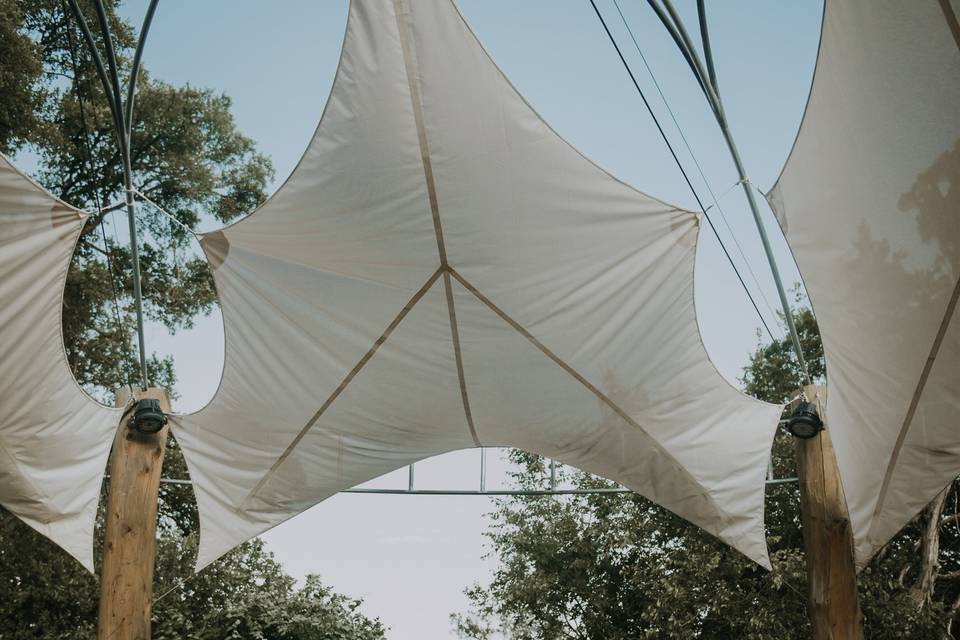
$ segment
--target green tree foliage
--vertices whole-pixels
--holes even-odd
[[[159,539],[152,636],[156,640],[378,640],[385,636],[381,624],[358,613],[359,602],[333,592],[315,576],[309,576],[299,589],[259,540],[244,544],[198,574],[191,574],[195,536],[178,537],[168,530]],[[98,580],[35,532],[5,512],[0,517],[0,638],[12,640],[82,640],[95,638]]]
[[[490,518],[489,541],[499,565],[489,583],[467,589],[472,611],[452,617],[462,637],[475,639],[548,640],[706,639],[799,640],[811,637],[806,611],[806,578],[799,510],[799,489],[795,483],[768,485],[766,496],[767,536],[773,567],[770,573],[674,514],[635,494],[580,495],[557,497],[513,497],[499,501]],[[924,512],[883,549],[860,577],[860,594],[867,637],[874,639],[949,639],[951,622],[957,610],[960,538],[956,512],[956,493],[952,491],[938,510]],[[778,340],[755,350],[741,380],[749,393],[774,403],[788,400],[803,381],[787,341]],[[824,376],[823,354],[812,312],[803,309],[795,317],[812,375],[819,380]],[[517,487],[544,488],[549,473],[540,457],[517,451],[511,454],[519,469],[512,478]],[[795,477],[792,436],[780,432],[774,442],[773,463],[778,478]],[[583,488],[614,485],[587,474],[562,468],[563,480]],[[919,550],[935,541],[924,532],[935,530],[939,562],[925,568]],[[924,594],[924,574],[935,572]],[[954,512],[945,517],[944,505]]]
[[[0,150],[9,153],[25,148],[38,163],[38,180],[61,199],[93,213],[84,229],[68,276],[64,299],[63,328],[69,361],[79,382],[90,392],[109,402],[113,390],[135,377],[130,256],[125,236],[125,216],[96,213],[122,196],[122,176],[112,122],[95,69],[65,0],[0,0]],[[154,639],[377,640],[385,635],[381,624],[360,614],[357,602],[333,592],[312,575],[299,588],[257,540],[242,546],[197,574],[193,573],[199,522],[191,486],[162,484],[160,493],[153,635]],[[272,169],[269,161],[237,130],[231,114],[229,98],[206,89],[172,86],[141,72],[131,142],[135,186],[189,227],[206,218],[227,222],[252,210],[263,198]],[[53,544],[0,508],[0,638],[5,640],[94,638],[99,585],[97,580]],[[207,264],[180,226],[145,204],[138,211],[146,317],[172,330],[190,326],[197,314],[209,312],[217,301]],[[135,38],[133,28],[117,17],[115,3],[107,7],[123,74],[128,73]],[[175,380],[172,360],[154,355],[149,362],[152,383],[173,390]],[[170,438],[163,475],[186,479],[187,469],[175,439]],[[97,25],[91,3],[80,1],[91,25]]]
[[[8,0],[3,0],[0,4],[0,77],[0,152],[8,153],[27,140],[34,134],[38,119],[36,115],[44,98],[44,93],[39,86],[42,68],[37,56],[37,46],[21,29],[24,17],[18,5]]]
[[[380,640],[384,632],[380,623],[366,618],[357,611],[360,602],[335,593],[321,583],[317,576],[309,576],[300,588],[296,588],[293,581],[257,540],[232,551],[224,558],[185,583],[168,579],[157,586],[152,635],[155,640],[177,640],[184,638],[207,640],[262,638],[272,640]],[[165,569],[164,576],[189,576],[191,568],[180,546],[167,543],[159,550],[159,561]],[[211,601],[220,605],[211,610]]]
[[[106,400],[117,387],[134,378],[137,368],[132,328],[134,324],[131,270],[124,211],[102,215],[95,212],[123,198],[122,170],[113,123],[95,67],[65,0],[0,0],[0,34],[4,35],[2,46],[26,62],[0,65],[0,83],[20,88],[2,96],[30,115],[16,118],[9,127],[0,122],[0,146],[12,151],[24,145],[38,157],[38,180],[64,201],[94,213],[83,230],[65,290],[63,324],[69,361],[79,382],[90,392]],[[140,72],[131,141],[133,186],[190,228],[205,218],[228,222],[252,210],[265,196],[266,183],[273,176],[271,162],[257,151],[252,140],[237,132],[228,97],[206,89],[173,86]],[[191,326],[196,315],[210,312],[217,302],[209,270],[188,233],[154,207],[145,203],[137,208],[146,319],[164,324],[170,331]],[[122,75],[128,75],[135,41],[133,29],[109,12]],[[174,383],[172,361],[154,356],[150,364],[152,382],[173,389]],[[88,3],[82,3],[96,34],[96,19]]]

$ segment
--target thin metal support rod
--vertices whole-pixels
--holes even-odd
[[[414,464],[410,464],[408,468],[408,491],[413,493],[414,489]]]
[[[81,26],[95,60],[99,60],[98,68],[114,117],[123,171],[125,204],[127,211],[133,273],[132,286],[136,313],[141,387],[147,389],[149,382],[146,363],[141,276],[136,225],[130,135],[132,128],[133,99],[140,61],[147,34],[159,0],[152,0],[145,18],[144,26],[139,35],[134,65],[128,84],[126,110],[123,105],[117,60],[106,12],[102,0],[93,0],[106,52],[107,70],[103,70],[103,65],[84,19],[75,0],[71,0],[71,6]]]
[[[142,56],[146,40],[159,0],[151,0],[146,13],[139,35],[131,70],[131,75],[128,83],[125,110],[125,119],[127,140],[130,140],[132,130],[133,112],[135,97],[136,85],[140,69]]]
[[[148,383],[143,324],[142,295],[133,201],[129,142],[122,104],[115,55],[106,14],[101,0],[95,0],[94,4],[108,56],[109,72],[97,48],[92,33],[76,0],[68,0],[71,11],[77,21],[89,49],[103,87],[105,95],[113,117],[123,169],[125,193],[124,200],[127,209],[133,269],[133,289],[137,320],[141,387],[147,389]],[[142,44],[145,34],[141,33],[141,42],[137,48],[142,50]]]
[[[581,495],[626,494],[635,493],[629,489],[620,487],[608,488],[570,489],[559,488],[555,489],[531,490],[527,489],[513,490],[488,490],[484,491],[470,490],[440,489],[420,489],[412,490],[404,489],[370,488],[357,487],[344,490],[339,493],[358,494],[441,496],[536,496]],[[767,481],[766,485],[782,485],[796,483],[797,477],[781,478]]]
[[[89,50],[105,93],[106,98],[116,127],[122,126],[122,117],[118,109],[116,98],[113,93],[113,89],[102,58],[98,51],[91,31],[76,0],[69,0],[69,6],[80,28],[86,44]]]
[[[550,459],[549,465],[550,479],[550,490],[552,491],[556,490],[557,485],[556,464],[555,460]]]
[[[93,4],[96,12],[105,49],[108,72],[108,76],[110,80],[116,105],[120,116],[120,124],[123,124],[122,107],[122,99],[116,55],[110,30],[108,18],[102,0],[94,0]],[[116,132],[120,138],[122,148],[125,140],[125,127]]]
[[[542,496],[565,495],[625,494],[634,493],[630,490],[625,488],[572,489],[542,490],[499,490],[479,491],[473,490],[421,489],[412,491],[400,489],[354,488],[341,491],[340,493],[361,494],[394,495],[447,496]]]
[[[425,489],[389,489],[357,487],[340,491],[340,493],[403,495],[477,495],[481,496],[516,495],[558,495],[581,494],[614,494],[631,493],[631,490],[624,488],[568,489],[540,490],[487,490],[483,486],[479,491],[471,490]],[[776,485],[794,483],[799,480],[795,477],[766,479],[766,485]],[[160,482],[164,484],[185,485],[193,485],[191,480],[171,478],[161,478]]]
[[[591,5],[607,36],[615,50],[652,120],[692,194],[715,236],[720,246],[765,329],[773,340],[773,335],[760,311],[758,306],[718,232],[714,223],[685,170],[651,106],[611,32],[602,14],[596,4],[595,0],[589,0]]]
[[[662,0],[670,15],[670,19],[657,4],[656,0],[647,0],[672,37],[697,78],[719,125],[740,178],[741,185],[746,196],[776,287],[798,362],[809,385],[811,380],[789,302],[777,262],[774,254],[748,177],[727,120],[717,89],[708,75],[704,73],[702,64],[697,53],[692,47],[681,20],[668,0]],[[703,38],[705,56],[712,61],[708,38]],[[705,12],[700,21],[706,22]]]
[[[787,478],[773,478],[766,481],[766,484],[770,485],[785,484],[798,482],[798,477],[789,477]]]
[[[741,179],[741,185],[746,196],[768,261],[784,313],[785,321],[788,327],[798,362],[808,384],[812,384],[808,368],[803,354],[800,340],[794,320],[791,306],[789,302],[779,269],[755,197],[744,168],[725,116],[721,114],[718,119]]]
[[[718,97],[720,95],[718,82],[713,59],[710,43],[708,25],[706,15],[705,0],[697,0],[698,17],[702,43],[709,79]]]
[[[670,36],[674,39],[675,43],[683,56],[695,78],[703,91],[706,92],[705,82],[700,72],[697,68],[695,62],[688,53],[680,34],[673,26],[670,19],[659,5],[656,0],[648,0],[648,4],[667,29]],[[711,108],[714,108],[711,102]]]
[[[693,42],[688,33],[679,15],[670,0],[662,0],[667,12],[672,19],[679,38],[675,40],[680,47],[681,43],[686,49],[700,80],[701,88],[712,96],[711,106],[714,110],[722,113],[723,108],[718,95],[713,85],[711,84],[709,74],[705,71],[704,66],[694,47]]]
[[[192,481],[184,479],[168,478],[164,477],[160,479],[160,482],[165,484],[186,485],[192,485]]]
[[[146,365],[146,355],[144,331],[141,278],[138,251],[136,237],[136,231],[135,212],[132,187],[129,174],[130,175],[129,162],[125,168],[125,180],[129,234],[131,238],[131,255],[133,267],[133,291],[135,300],[141,380],[141,384],[144,389],[148,387],[149,382]]]
[[[485,493],[486,487],[486,448],[482,447],[480,449],[480,459],[481,463],[480,468],[480,491]]]

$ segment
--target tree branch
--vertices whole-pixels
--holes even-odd
[[[920,569],[919,574],[911,589],[911,594],[918,608],[922,608],[931,603],[939,571],[940,541],[940,531],[942,516],[949,493],[952,487],[952,483],[946,487],[929,503],[924,513],[924,526],[921,534],[920,557]]]

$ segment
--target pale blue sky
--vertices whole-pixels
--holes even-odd
[[[143,61],[154,77],[173,83],[210,87],[231,96],[238,126],[273,160],[276,170],[275,189],[293,169],[313,132],[327,96],[338,59],[348,1],[161,0]],[[391,626],[390,640],[452,637],[447,614],[465,609],[464,587],[485,577],[492,564],[483,561],[485,514],[492,506],[485,498],[439,498],[341,495],[267,534],[268,543],[292,574],[319,573],[337,589],[367,599],[364,611]],[[561,135],[618,177],[659,198],[694,209],[696,205],[586,0],[459,0],[464,15],[509,78]],[[818,42],[822,1],[736,0],[708,5],[712,41],[725,106],[752,182],[766,190],[775,179],[792,144],[806,100]],[[643,0],[619,1],[689,140],[760,283],[761,295],[745,267],[741,269],[772,326],[775,320],[761,297],[776,305],[776,295],[742,191],[730,189],[738,178],[704,99],[673,44]],[[704,342],[719,370],[734,383],[755,343],[759,322],[710,232],[703,230],[696,275],[696,299]],[[222,329],[218,315],[200,320],[194,330],[171,337],[160,327],[149,327],[147,348],[175,354],[180,381],[178,411],[200,408],[215,390],[222,363]],[[625,32],[611,0],[597,0],[706,204],[709,198]],[[418,466],[418,485],[466,487],[477,479],[477,452],[462,452]],[[786,282],[800,279],[771,216],[765,211]],[[139,26],[147,0],[129,0],[121,13]],[[696,31],[695,2],[675,0],[690,30]],[[710,212],[727,241],[726,229],[714,207]],[[399,487],[402,472],[389,479]]]

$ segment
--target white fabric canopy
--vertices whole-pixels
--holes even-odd
[[[214,269],[225,325],[225,362],[221,385],[207,408],[173,422],[195,485],[201,520],[200,566],[336,492],[428,456],[478,445],[520,447],[619,481],[701,527],[768,567],[763,524],[764,476],[780,408],[748,398],[724,381],[707,358],[696,324],[692,286],[699,216],[655,200],[616,180],[571,148],[546,125],[496,68],[450,1],[368,0],[352,2],[339,69],[322,120],[300,164],[280,191],[251,216],[223,230],[203,235],[202,245]]]
[[[195,484],[201,519],[200,565],[341,490],[428,456],[478,445],[521,447],[613,479],[662,504],[768,567],[762,519],[764,472],[780,407],[746,398],[715,371],[700,341],[693,301],[693,269],[699,223],[697,215],[645,196],[596,167],[552,132],[489,59],[450,1],[358,0],[352,4],[340,65],[324,116],[298,168],[278,193],[248,219],[202,238],[214,270],[225,324],[226,356],[221,386],[207,408],[173,420]],[[955,314],[960,288],[960,36],[956,2],[827,1],[815,79],[798,139],[770,199],[800,266],[823,333],[830,389],[827,414],[853,522],[858,563],[862,565],[960,471],[960,327]],[[0,503],[92,569],[92,539],[99,489],[119,412],[91,400],[74,381],[64,355],[60,318],[65,275],[85,216],[37,187],[0,158]]]
[[[52,197],[18,171],[0,154],[0,354],[0,504],[73,555],[89,570],[93,570],[92,541],[101,483],[114,432],[120,416],[118,411],[93,402],[75,382],[66,359],[61,332],[61,307],[67,270],[86,215]]]
[[[826,413],[852,519],[858,565],[862,565],[960,471],[960,325],[956,311],[960,282],[960,39],[956,1],[828,0],[813,85],[799,135],[782,175],[769,196],[801,270],[823,336],[829,389]]]

